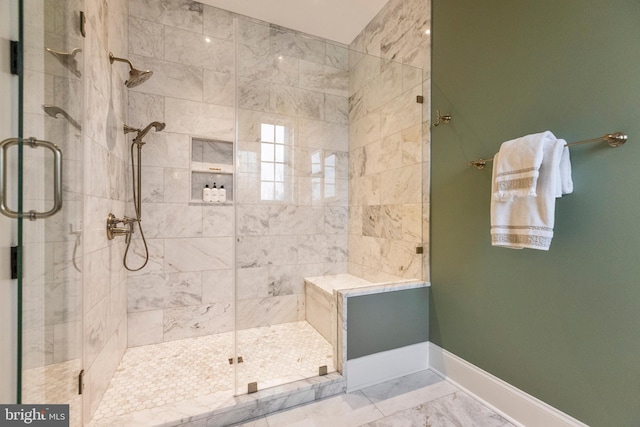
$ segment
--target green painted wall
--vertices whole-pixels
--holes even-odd
[[[452,114],[453,122],[432,129],[431,252],[431,282],[430,331],[431,341],[591,426],[640,426],[640,2],[636,0],[433,0],[433,109]],[[469,160],[493,155],[503,141],[548,129],[571,142],[620,130],[629,134],[629,142],[617,150],[596,143],[571,148],[575,192],[557,201],[555,235],[549,252],[492,248],[489,233],[490,167],[480,171],[466,165]]]
[[[429,287],[403,290],[347,298],[348,323],[347,328],[347,356],[348,360],[410,345],[428,341],[429,321],[428,307]]]

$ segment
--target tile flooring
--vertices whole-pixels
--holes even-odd
[[[92,426],[111,425],[125,425],[125,416],[162,407],[216,394],[224,401],[233,396],[234,375],[238,376],[238,395],[247,394],[247,383],[257,382],[259,390],[317,376],[320,366],[326,365],[329,372],[334,372],[332,352],[332,347],[307,321],[302,321],[238,331],[236,344],[238,353],[243,359],[243,363],[230,365],[229,360],[234,354],[233,332],[131,348],[127,350],[92,419]],[[234,365],[238,371],[234,374]]]
[[[467,427],[505,427],[514,425],[481,403],[431,371],[427,370],[363,389],[355,392],[339,395],[279,412],[239,425],[243,427],[356,427],[360,426],[383,427],[446,427],[452,426]]]

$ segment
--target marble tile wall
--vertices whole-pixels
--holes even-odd
[[[128,67],[124,64],[109,62],[109,51],[120,57],[127,53],[127,27],[122,25],[128,14],[128,2],[124,0],[86,0],[84,10],[87,17],[87,36],[84,41],[83,59],[84,63],[84,164],[83,179],[84,185],[82,202],[84,207],[82,268],[83,274],[83,367],[85,371],[85,391],[83,395],[83,415],[86,423],[95,411],[126,349],[127,343],[127,276],[122,264],[124,249],[124,239],[107,240],[105,232],[106,215],[111,212],[120,217],[124,214],[127,201],[129,147],[121,128],[126,121],[127,90],[123,83],[128,77]]]
[[[167,122],[164,132],[148,134],[143,152],[143,224],[151,254],[149,265],[139,272],[128,274],[129,347],[230,331],[234,324],[234,309],[239,329],[304,320],[304,277],[347,271],[348,179],[348,46],[312,37],[192,1],[165,0],[157,2],[135,0],[129,1],[129,56],[137,67],[154,70],[153,78],[129,92],[129,126],[140,127],[157,120]],[[236,119],[234,97],[238,108],[238,136],[236,179],[232,203],[206,206],[191,198],[191,138],[234,141]],[[284,135],[278,181],[282,185],[275,200],[264,198],[262,124],[281,126]],[[137,238],[131,263],[143,251]],[[238,18],[236,39],[234,44],[234,18]],[[235,291],[239,306],[234,307]],[[234,292],[236,268],[237,288]]]
[[[429,140],[430,31],[430,2],[422,0],[391,0],[350,44],[349,70],[349,273],[374,281],[381,281],[412,278],[428,280]],[[418,246],[424,247],[425,255],[415,254]],[[416,103],[417,95],[424,95],[425,103]]]

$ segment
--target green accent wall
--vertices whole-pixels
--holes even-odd
[[[347,299],[347,356],[348,360],[423,342],[429,341],[429,316],[428,311],[429,287],[425,287],[351,297]]]
[[[452,123],[432,129],[430,341],[591,426],[639,426],[640,418],[640,2],[636,0],[433,0],[432,110],[453,115]],[[557,200],[555,232],[550,251],[514,250],[490,246],[489,221],[491,166],[481,171],[467,165],[470,160],[494,155],[503,141],[546,130],[570,142],[619,131],[629,134],[627,145],[614,149],[600,143],[571,147],[574,193]]]

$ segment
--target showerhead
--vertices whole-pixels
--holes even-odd
[[[133,68],[130,70],[129,79],[124,84],[129,88],[131,88],[139,85],[145,82],[153,75],[153,71],[147,70],[143,71]]]
[[[137,132],[137,136],[133,139],[133,143],[143,145],[144,143],[141,139],[152,129],[150,128],[155,128],[156,132],[160,132],[165,128],[166,124],[162,122],[154,121],[147,126],[143,129],[139,129],[131,127],[125,124],[124,127],[124,133],[126,134],[132,132]]]
[[[122,58],[115,57],[110,51],[109,56],[110,62],[112,65],[114,61],[125,62],[130,66],[129,79],[124,83],[128,88],[132,88],[137,86],[145,82],[153,75],[153,71],[149,70],[139,70],[133,67],[132,62],[126,59]]]

